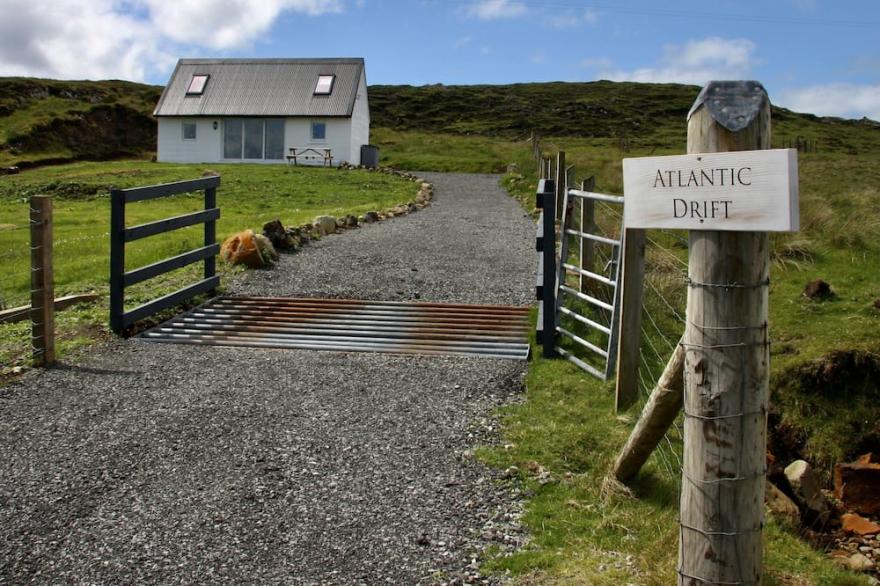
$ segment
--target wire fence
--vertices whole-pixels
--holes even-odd
[[[0,271],[2,275],[0,282],[0,310],[7,309],[27,304],[30,298],[31,267],[30,260],[30,223],[25,217],[22,224],[16,225],[3,225],[0,229]]]

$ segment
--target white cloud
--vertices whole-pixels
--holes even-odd
[[[750,77],[753,67],[760,62],[754,55],[757,46],[749,39],[727,39],[716,37],[688,41],[685,45],[665,45],[659,66],[640,68],[631,71],[615,70],[601,71],[600,77],[618,81],[659,82],[675,82],[702,85],[711,80],[744,79]]]
[[[4,0],[4,17],[0,22],[0,75],[38,76],[71,79],[77,78],[96,79],[116,78],[144,80],[151,74],[167,70],[179,54],[193,52],[199,48],[224,49],[239,47],[260,37],[285,10],[312,16],[342,11],[342,0],[178,0],[171,2],[154,0]]]
[[[585,24],[589,25],[593,25],[597,23],[599,19],[599,14],[595,10],[588,8],[580,12],[570,9],[561,13],[548,15],[544,17],[544,24],[549,27],[558,29],[575,28]]]
[[[831,116],[859,118],[864,116],[880,122],[880,85],[866,85],[839,83],[834,84],[820,85],[785,90],[780,93],[778,99],[779,104],[796,111],[812,113],[823,116]]]
[[[255,39],[268,30],[282,12],[288,10],[312,16],[341,12],[344,5],[338,0],[154,0],[142,0],[149,10],[151,22],[161,34],[181,43],[201,45],[216,49],[240,47]]]
[[[463,9],[465,15],[483,20],[489,20],[510,18],[514,18],[523,15],[526,11],[526,7],[524,3],[518,0],[478,0]]]

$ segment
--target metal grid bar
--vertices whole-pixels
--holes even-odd
[[[607,303],[588,295],[575,290],[567,286],[560,286],[559,289],[564,292],[591,304],[609,311],[613,311],[613,305]]]
[[[611,203],[620,204],[624,204],[624,198],[620,196],[615,196],[579,190],[571,189],[567,191],[570,196],[586,199],[589,199]]]
[[[523,360],[528,358],[528,308],[500,306],[472,306],[457,304],[412,303],[347,300],[250,298],[218,298],[141,334],[142,339],[158,342],[207,345],[414,354],[471,356]]]
[[[616,282],[601,275],[588,271],[567,263],[563,263],[563,267],[569,271],[597,281],[615,288],[617,284]]]
[[[596,346],[588,341],[561,327],[557,327],[557,331],[580,345],[590,350],[604,358],[608,358],[608,352]]]

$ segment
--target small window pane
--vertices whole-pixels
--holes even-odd
[[[229,159],[242,159],[242,121],[233,119],[224,121],[224,158]]]
[[[263,120],[258,120],[249,119],[244,121],[244,159],[263,159]]]
[[[328,95],[331,93],[335,76],[333,75],[319,75],[314,94],[319,95]]]
[[[196,129],[197,127],[195,123],[183,123],[183,140],[195,140],[197,136],[196,133]]]
[[[322,122],[312,122],[312,139],[317,140],[326,140],[326,124]]]
[[[194,95],[198,95],[203,93],[209,76],[207,75],[193,75],[187,90],[187,94]]]
[[[266,137],[265,158],[272,160],[280,160],[284,158],[284,136],[285,124],[284,120],[278,119],[270,119],[266,121]]]

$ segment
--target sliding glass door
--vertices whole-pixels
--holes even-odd
[[[256,160],[282,160],[284,156],[284,133],[285,123],[283,119],[225,119],[224,124],[223,154],[225,159]]]

